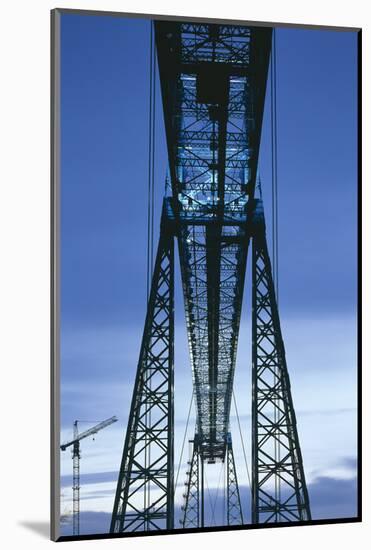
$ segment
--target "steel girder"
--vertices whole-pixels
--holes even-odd
[[[257,523],[302,521],[311,519],[310,507],[299,440],[283,341],[267,245],[264,218],[261,209],[261,219],[256,225],[253,237],[252,270],[252,448],[252,522]]]
[[[193,378],[195,390],[200,451],[203,457],[211,462],[225,458],[231,400],[248,244],[248,219],[252,212],[271,36],[271,29],[241,26],[168,22],[156,22],[156,37],[171,177],[172,196],[168,201],[168,210],[176,222]]]
[[[172,529],[174,521],[174,450],[173,439],[174,435],[173,416],[174,310],[174,250],[173,235],[166,220],[163,220],[154,271],[131,406],[110,529],[112,533],[117,532],[166,529]]]

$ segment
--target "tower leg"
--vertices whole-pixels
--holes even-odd
[[[201,525],[201,509],[203,505],[202,500],[202,496],[200,493],[202,472],[200,472],[200,463],[201,459],[198,448],[198,439],[196,434],[192,443],[193,445],[191,458],[188,462],[187,478],[185,483],[186,489],[184,495],[184,503],[182,507],[183,517],[180,521],[183,528],[199,528]]]
[[[110,532],[115,532],[172,529],[174,521],[174,487],[173,410],[173,355],[174,333],[174,252],[173,236],[165,221],[162,227],[153,276],[135,383],[112,517]]]
[[[243,520],[242,509],[238,484],[236,470],[233,451],[231,437],[230,433],[228,435],[226,455],[227,469],[227,525],[243,525]]]
[[[267,246],[264,224],[260,224],[253,237],[253,243],[252,352],[252,523],[258,523],[302,521],[311,519],[310,508],[299,441],[283,342]]]

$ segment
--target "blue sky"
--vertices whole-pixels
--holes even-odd
[[[62,15],[61,94],[61,394],[62,441],[70,437],[74,420],[100,420],[116,414],[119,421],[82,445],[82,531],[107,530],[123,440],[145,313],[146,293],[146,211],[147,199],[149,22],[145,20],[66,14]],[[338,517],[355,515],[356,401],[356,74],[356,33],[287,29],[277,29],[277,67],[280,313],[311,501],[313,517]],[[191,393],[191,377],[184,324],[183,304],[179,282],[179,268],[176,264],[176,393],[175,426],[176,450],[181,445]],[[245,292],[236,374],[236,394],[248,456],[250,452],[250,291]],[[259,165],[269,236],[271,199],[270,116],[268,92]],[[156,237],[167,164],[159,86],[157,90],[156,155]],[[233,409],[231,421],[239,480],[245,494],[244,507],[248,515],[247,477]],[[70,513],[72,460],[69,451],[62,454],[62,512]],[[210,491],[216,491],[219,470],[211,467],[207,473]],[[181,466],[176,502],[180,505],[186,455]],[[62,527],[65,534],[72,533],[69,522]]]

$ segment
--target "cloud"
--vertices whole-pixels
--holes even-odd
[[[80,474],[80,482],[81,486],[89,485],[92,484],[108,482],[113,481],[117,481],[118,471],[107,471],[107,472]],[[61,475],[61,487],[72,487],[72,475]]]
[[[312,519],[336,519],[357,517],[357,478],[347,479],[339,479],[323,476],[308,485],[312,515]],[[112,514],[106,512],[84,511],[80,515],[80,534],[89,534],[108,533]],[[225,525],[224,501],[222,492],[214,488],[205,491],[206,509],[206,525]],[[249,488],[245,486],[240,486],[240,493],[243,510],[244,520],[246,524],[250,523],[250,511],[251,501]],[[65,516],[61,525],[61,535],[72,535],[72,516]],[[179,519],[183,516],[179,505],[175,507],[175,527],[179,527]]]
[[[316,479],[314,483],[310,484],[308,490],[310,495],[310,499],[313,519],[322,519],[339,518],[356,517],[357,513],[357,482],[356,478],[348,479],[336,479],[324,476]]]
[[[110,514],[103,512],[98,512],[89,511],[85,512],[80,512],[80,534],[92,534],[105,533],[109,532],[109,527],[111,518]],[[60,530],[60,534],[66,536],[72,536],[72,517],[68,516],[63,518],[63,522],[61,522]]]
[[[341,462],[342,462],[344,466],[350,470],[355,471],[357,470],[358,462],[358,461],[356,457],[344,457]]]

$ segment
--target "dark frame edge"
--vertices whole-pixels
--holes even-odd
[[[50,37],[50,87],[51,91],[50,108],[50,154],[51,170],[50,193],[50,249],[51,271],[50,285],[51,299],[50,311],[51,329],[50,339],[51,353],[50,375],[51,379],[50,397],[51,401],[50,434],[51,473],[50,490],[50,538],[54,541],[59,540],[60,500],[60,463],[58,450],[60,443],[60,415],[59,352],[60,347],[59,324],[60,299],[59,258],[60,221],[59,217],[60,171],[60,154],[59,150],[60,126],[60,9],[51,10]]]
[[[234,19],[230,19],[203,17],[183,16],[167,14],[154,14],[146,13],[122,12],[98,10],[63,8],[55,8],[61,14],[65,13],[87,15],[94,15],[114,17],[139,18],[173,21],[185,21],[213,23],[219,23],[243,25],[259,27],[274,27],[299,28],[317,30],[324,30],[350,32],[357,32],[362,29],[359,27],[347,27],[326,25],[314,24],[306,24],[264,21],[255,21]]]
[[[362,501],[362,29],[359,29],[357,39],[357,160],[358,182],[357,205],[357,308],[357,411],[357,473],[358,513],[359,521],[362,521],[362,514],[363,510]]]
[[[118,533],[101,533],[72,536],[61,536],[57,542],[66,542],[82,540],[94,540],[117,539],[144,537],[190,534],[200,534],[214,532],[223,532],[244,531],[286,528],[290,529],[296,527],[309,527],[320,525],[336,525],[354,523],[360,523],[361,519],[357,517],[335,518],[293,522],[293,523],[250,524],[230,526],[220,526],[197,528],[191,528],[155,531],[149,531]]]

